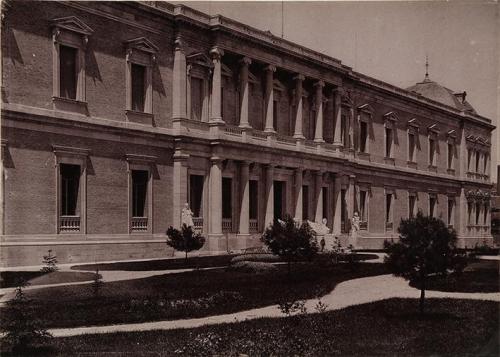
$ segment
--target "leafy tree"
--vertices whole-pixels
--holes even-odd
[[[419,211],[416,216],[408,219],[401,220],[398,230],[401,239],[397,242],[384,241],[384,246],[388,256],[383,260],[393,274],[404,278],[420,288],[421,293],[419,302],[420,312],[424,312],[426,281],[430,274],[445,276],[449,270],[459,270],[465,267],[465,258],[456,247],[457,236],[455,231],[448,228],[442,220],[429,216],[425,216]]]
[[[205,242],[205,238],[199,233],[195,233],[191,227],[183,224],[181,231],[171,226],[168,229],[166,233],[168,237],[166,244],[176,250],[185,252],[185,257],[187,262],[188,251],[189,252],[202,248]]]
[[[57,263],[57,257],[56,255],[52,255],[52,250],[48,249],[48,254],[43,256],[43,261],[42,261],[45,265],[45,266],[41,268],[41,271],[45,273],[49,273],[54,272],[58,270]]]
[[[286,216],[282,223],[276,219],[273,224],[269,226],[261,237],[261,241],[271,250],[273,254],[277,255],[286,260],[288,264],[288,273],[290,276],[292,261],[300,259],[311,259],[318,251],[318,247],[316,239],[312,230],[307,221],[301,224],[297,222],[290,216]]]
[[[33,312],[32,300],[27,298],[23,290],[27,283],[23,283],[15,289],[15,297],[7,302],[1,326],[5,341],[9,344],[14,352],[25,354],[23,353],[33,352],[34,345],[41,343],[52,337],[41,324],[40,320],[36,319]]]

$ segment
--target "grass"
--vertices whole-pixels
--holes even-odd
[[[469,264],[462,274],[451,274],[445,277],[433,276],[435,277],[430,277],[426,283],[426,289],[431,290],[449,292],[460,292],[471,293],[480,292],[487,293],[500,292],[500,278],[499,274],[500,266],[500,261],[482,260],[476,260]],[[416,286],[415,284],[411,284],[409,285]]]
[[[53,339],[52,344],[52,354],[59,356],[96,356],[106,354],[136,356],[167,355],[192,356],[237,356],[242,353],[251,356],[333,356],[428,356],[432,355],[447,356],[498,356],[499,350],[498,326],[499,322],[499,303],[483,301],[443,299],[429,299],[427,303],[428,313],[422,316],[418,312],[418,299],[391,299],[325,313],[276,319],[261,319],[232,324],[223,324],[192,329],[88,335]]]
[[[29,285],[41,285],[74,282],[89,281],[93,279],[94,275],[93,273],[77,272],[62,272],[58,271],[49,273],[38,271],[5,271],[0,273],[0,288],[17,287],[23,282],[29,281]]]
[[[33,314],[42,320],[45,327],[69,327],[128,323],[210,316],[276,304],[285,300],[313,298],[331,291],[340,282],[356,278],[383,274],[388,272],[382,264],[342,264],[326,267],[311,263],[298,263],[293,268],[293,279],[288,279],[285,265],[277,265],[277,271],[260,274],[250,274],[238,271],[221,269],[203,270],[158,276],[142,279],[105,283],[101,289],[99,298],[94,297],[90,286],[72,286],[48,288],[27,291],[27,295],[33,299]]]
[[[204,256],[195,256],[186,258],[176,258],[157,260],[126,262],[96,264],[76,265],[71,267],[71,269],[78,270],[95,271],[97,267],[101,271],[115,270],[128,271],[142,271],[165,270],[204,268],[223,267],[228,266],[233,258],[238,257],[248,257],[248,260],[254,260],[253,257],[256,257],[260,261],[262,256],[269,256],[269,254],[243,254],[239,255],[229,254],[224,255]],[[364,260],[375,259],[379,256],[372,254],[366,254],[359,253],[352,257],[357,260]],[[275,262],[275,259],[270,260]],[[270,259],[263,259],[266,261]]]

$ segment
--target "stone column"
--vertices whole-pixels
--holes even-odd
[[[264,225],[264,230],[268,226],[274,222],[274,166],[270,164],[266,168],[266,207]]]
[[[342,204],[341,199],[342,201],[341,188],[341,177],[336,173],[334,180],[334,191],[333,195],[334,209],[334,214],[333,221],[332,232],[334,236],[340,236],[341,232],[341,214]]]
[[[187,74],[186,59],[181,38],[177,36],[175,42],[173,72],[172,74],[173,78],[172,97],[172,120],[178,119],[187,118],[186,108],[187,86]]]
[[[342,140],[341,133],[342,130],[341,125],[341,91],[338,87],[336,89],[332,91],[332,93],[334,97],[334,121],[335,125],[334,136],[334,145],[339,146],[343,145],[342,144]]]
[[[347,193],[347,215],[346,220],[351,220],[349,219],[353,216],[355,205],[354,198],[355,200],[355,188],[354,183],[355,177],[354,175],[350,175],[349,177]]]
[[[293,78],[296,82],[295,96],[296,96],[295,100],[296,104],[296,113],[295,128],[293,137],[296,139],[301,140],[305,139],[303,132],[303,124],[302,91],[302,83],[305,78],[303,75],[299,74]]]
[[[221,63],[221,59],[224,53],[223,50],[217,47],[213,47],[210,51],[214,67],[213,70],[212,82],[211,99],[211,111],[210,122],[217,123],[223,123],[221,112],[221,86],[222,80]]]
[[[317,223],[321,223],[323,218],[327,218],[323,216],[323,174],[320,170],[315,173],[315,222]]]
[[[466,228],[468,224],[467,199],[465,195],[465,190],[462,186],[460,193],[459,201],[457,207],[459,210],[459,223],[457,229],[457,233],[459,236],[463,236],[467,234],[466,233],[467,229]]]
[[[222,235],[222,158],[215,156],[210,158],[211,162],[210,174],[209,181],[210,179],[209,198],[209,215],[210,217],[209,234],[214,236],[218,236]]]
[[[183,152],[179,149],[177,149],[174,154],[173,158],[174,162],[173,173],[173,211],[174,215],[173,220],[173,226],[181,229],[181,213],[184,206],[188,199],[187,195],[188,189],[188,163],[189,155]]]
[[[314,141],[317,143],[324,143],[323,132],[323,87],[325,86],[324,81],[320,80],[315,83],[316,93],[315,99],[316,103],[316,117],[315,134]]]
[[[242,128],[250,128],[249,120],[248,115],[249,97],[248,68],[251,63],[251,58],[245,57],[240,60],[241,67],[240,68],[240,117],[239,126]]]
[[[265,67],[266,76],[265,93],[266,123],[265,128],[265,132],[274,133],[277,128],[274,128],[273,117],[274,98],[273,97],[273,80],[274,82],[273,74],[276,70],[276,67],[272,65],[269,65]]]
[[[303,169],[299,168],[295,170],[295,191],[294,189],[295,195],[295,219],[300,222],[302,221],[303,213]]]
[[[240,206],[239,227],[239,235],[249,235],[249,162],[244,160],[241,164],[240,168],[241,198]]]

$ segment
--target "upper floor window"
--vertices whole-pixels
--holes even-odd
[[[76,17],[71,16],[53,20],[52,23],[53,30],[52,34],[53,46],[53,102],[56,109],[58,109],[83,112],[81,106],[78,102],[82,103],[86,101],[85,84],[85,54],[89,36],[93,33],[92,29]]]
[[[480,151],[476,151],[475,156],[475,172],[478,173],[479,173],[480,163],[481,158],[481,154]]]
[[[433,137],[429,137],[429,165],[432,166],[436,166],[436,141]]]
[[[152,70],[158,49],[153,43],[143,37],[126,41],[125,44],[127,49],[126,56],[126,116],[129,121],[137,121],[143,123],[152,124],[152,99],[153,95],[152,82]]]
[[[473,155],[473,150],[470,148],[468,148],[467,151],[467,171],[470,172],[471,172],[472,168],[472,160],[474,156]]]
[[[385,199],[385,215],[386,229],[388,230],[392,230],[393,226],[393,220],[394,200],[394,196],[393,192],[389,191],[386,190]]]
[[[415,133],[411,132],[409,132],[408,135],[408,161],[411,162],[416,162],[416,140]]]
[[[394,146],[396,142],[396,137],[397,131],[396,123],[398,119],[396,113],[391,111],[385,114],[384,115],[385,141],[385,158],[394,158],[394,150],[393,146]]]
[[[409,218],[411,218],[415,217],[416,209],[417,196],[416,193],[412,192],[409,193],[408,202],[408,214]]]
[[[385,157],[388,158],[392,158],[393,156],[393,132],[392,128],[385,127]]]
[[[369,153],[369,127],[372,116],[373,110],[369,104],[365,104],[357,108],[358,109],[359,135],[359,139],[358,148],[360,152],[365,153]]]
[[[447,147],[447,167],[449,170],[453,169],[454,161],[454,147],[453,143],[448,142]]]
[[[436,212],[437,196],[438,195],[433,194],[429,194],[429,216],[431,217],[435,217]]]
[[[453,173],[453,172],[455,168],[455,158],[456,148],[455,144],[456,140],[456,134],[455,130],[449,130],[447,133],[447,168],[448,172]]]
[[[483,174],[489,176],[488,167],[488,163],[489,155],[486,153],[484,153],[483,158]]]

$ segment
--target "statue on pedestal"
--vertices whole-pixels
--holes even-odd
[[[358,233],[360,229],[360,218],[358,212],[356,211],[353,216],[351,220],[351,229],[350,236],[348,242],[353,248],[356,248],[357,244],[357,239]]]
[[[185,225],[184,224],[188,227],[194,227],[193,216],[193,212],[190,210],[189,205],[188,203],[185,203],[184,207],[181,212],[181,225]]]

